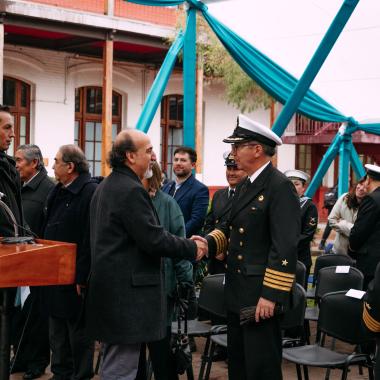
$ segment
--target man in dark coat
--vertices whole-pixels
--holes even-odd
[[[199,259],[204,255],[206,247],[204,243],[196,242],[172,235],[161,227],[150,197],[141,183],[155,156],[148,136],[137,130],[128,129],[120,132],[116,139],[110,154],[110,161],[113,171],[99,186],[91,203],[91,231],[92,265],[86,304],[86,320],[87,330],[91,337],[102,342],[103,360],[101,371],[101,380],[134,380],[136,376],[141,343],[164,339],[166,332],[166,298],[161,256],[176,257],[192,260]]]
[[[369,282],[374,278],[375,269],[380,260],[380,167],[375,165],[366,164],[367,176],[365,184],[367,188],[368,194],[362,200],[359,206],[357,217],[351,230],[349,238],[349,247],[348,254],[356,260],[356,266],[364,275],[364,283],[363,288],[367,289]]]
[[[244,177],[246,177],[246,173],[238,167],[233,156],[230,152],[226,152],[224,155],[226,170],[226,178],[229,186],[223,189],[217,190],[214,194],[209,211],[206,217],[204,228],[204,233],[207,234],[213,231],[218,224],[222,224],[226,222],[229,216],[234,195],[236,190],[236,186],[241,182]],[[224,262],[215,257],[210,259],[208,266],[208,273],[211,274],[225,273]]]
[[[23,228],[23,220],[21,200],[21,184],[19,175],[15,167],[15,161],[9,156],[6,153],[14,137],[14,129],[13,118],[8,109],[10,108],[0,105],[0,191],[3,195],[0,194],[0,200],[6,204],[13,214],[17,225],[18,233],[21,237],[24,233]],[[15,236],[15,227],[14,223],[4,208],[0,206],[0,236],[5,237],[11,237]]]
[[[196,167],[197,155],[194,149],[182,146],[177,148],[174,152],[173,165],[173,171],[176,176],[176,181],[171,181],[163,187],[162,191],[174,197],[180,207],[184,217],[186,232],[186,237],[190,237],[194,235],[199,234],[203,226],[205,219],[209,202],[209,192],[207,187],[195,178],[191,171]]]
[[[306,290],[312,264],[310,246],[318,225],[318,213],[317,208],[310,198],[303,195],[306,189],[306,184],[309,179],[309,175],[303,171],[297,170],[289,170],[284,173],[293,183],[299,196],[301,212],[301,231],[298,246],[298,260],[304,264],[306,268],[305,284],[304,286]]]
[[[238,185],[232,204],[229,220],[224,226],[219,226],[206,237],[209,247],[209,256],[217,255],[225,252],[226,257],[225,297],[227,313],[228,369],[230,379],[249,380],[277,380],[281,379],[282,346],[279,313],[288,306],[290,293],[295,279],[295,275],[300,227],[300,213],[299,200],[293,184],[283,174],[273,167],[270,161],[275,152],[275,146],[282,144],[281,139],[268,128],[239,114],[237,126],[232,135],[223,141],[232,144],[232,153],[237,163],[248,175],[247,180]],[[242,308],[256,306],[254,317],[255,321],[240,327],[240,313]]]
[[[48,328],[48,318],[40,313],[40,289],[36,287],[31,287],[29,296],[26,299],[24,305],[15,307],[15,313],[12,318],[13,332],[13,345],[18,351],[16,359],[13,364],[13,372],[24,370],[23,380],[39,378],[44,372],[50,361],[50,350]],[[43,227],[44,207],[48,193],[54,187],[54,183],[49,178],[45,169],[41,152],[38,146],[34,145],[23,145],[18,147],[15,154],[16,164],[16,168],[19,173],[23,185],[21,191],[25,220],[28,226],[30,233],[36,236],[41,236]],[[29,291],[27,287],[22,290]]]
[[[91,178],[89,171],[89,165],[82,151],[75,145],[65,145],[60,148],[55,157],[53,168],[58,183],[50,193],[47,202],[46,217],[43,235],[45,239],[76,243],[77,247],[75,285],[50,286],[43,289],[47,299],[47,306],[49,317],[50,343],[52,352],[51,363],[51,370],[54,375],[52,379],[57,380],[87,380],[93,377],[93,364],[94,342],[86,336],[82,325],[77,323],[82,308],[84,292],[88,279],[91,261],[89,229],[90,215],[90,203],[94,192],[97,186],[97,181]]]
[[[380,262],[377,266],[375,273],[374,278],[369,285],[367,292],[364,297],[363,317],[363,321],[365,326],[371,333],[375,334],[377,346],[377,350],[375,370],[375,380],[380,380]]]

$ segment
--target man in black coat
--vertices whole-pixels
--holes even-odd
[[[207,234],[213,231],[217,225],[225,223],[228,219],[231,208],[232,202],[238,183],[241,182],[244,177],[246,177],[246,173],[238,167],[233,156],[230,152],[226,152],[223,157],[225,161],[226,171],[226,179],[229,186],[223,189],[217,190],[214,194],[209,211],[206,217],[204,228],[204,233]],[[209,260],[208,269],[209,274],[225,273],[224,262],[214,257]]]
[[[50,350],[48,328],[48,318],[40,312],[40,289],[36,287],[31,287],[30,293],[22,307],[20,306],[15,307],[15,312],[12,319],[13,331],[13,345],[17,350],[17,356],[13,364],[12,372],[26,371],[22,378],[25,380],[38,378],[44,373],[46,368],[50,362]],[[28,230],[35,236],[41,236],[43,227],[44,207],[49,191],[54,187],[54,183],[49,178],[45,169],[41,152],[38,146],[29,144],[18,147],[15,154],[16,168],[20,175],[22,183],[21,193],[25,220],[28,226]],[[22,291],[28,291],[29,287],[22,287]]]
[[[364,283],[363,288],[367,289],[369,282],[373,279],[376,267],[380,260],[380,167],[375,165],[366,164],[367,176],[365,184],[367,188],[368,193],[363,199],[359,206],[357,217],[351,230],[349,238],[349,247],[348,254],[356,260],[356,266],[364,275]]]
[[[58,183],[48,195],[43,237],[47,239],[73,243],[77,243],[75,285],[49,286],[44,289],[49,317],[50,344],[52,353],[51,360],[51,370],[54,375],[52,379],[57,380],[87,380],[93,377],[93,364],[94,342],[85,335],[83,326],[77,322],[82,309],[84,292],[87,284],[91,261],[89,228],[90,220],[90,202],[99,181],[91,178],[89,171],[89,165],[82,151],[75,145],[63,145],[58,151],[55,157],[53,168]]]
[[[304,264],[306,268],[305,284],[304,286],[306,290],[312,264],[310,246],[318,225],[318,213],[317,208],[310,198],[303,195],[306,189],[306,184],[309,179],[309,175],[301,170],[289,170],[284,173],[293,183],[299,196],[301,212],[301,231],[298,246],[298,260]]]
[[[21,184],[19,175],[15,167],[15,161],[9,156],[6,153],[14,137],[14,129],[13,118],[8,109],[10,108],[0,105],[0,194],[0,200],[5,203],[14,215],[17,226],[16,227],[20,236],[24,235],[23,226],[23,220],[21,200]],[[0,206],[0,237],[11,237],[15,236],[15,225],[8,214],[2,206]]]
[[[371,333],[375,334],[377,345],[377,350],[375,370],[375,380],[380,380],[380,262],[377,266],[375,273],[374,278],[369,285],[367,292],[364,297],[363,318],[364,325]]]
[[[279,313],[288,306],[290,293],[294,283],[297,257],[297,246],[300,230],[300,213],[299,200],[293,184],[271,164],[271,158],[275,153],[275,146],[282,144],[281,139],[268,128],[239,114],[237,126],[232,135],[223,141],[232,144],[232,152],[238,165],[248,174],[247,180],[238,185],[232,204],[229,220],[224,226],[219,226],[206,237],[209,247],[209,256],[225,253],[226,257],[225,297],[227,313],[228,369],[230,379],[249,380],[277,380],[282,379],[281,367],[282,357],[282,343]],[[254,321],[241,327],[240,322],[241,308],[255,306]]]
[[[91,337],[102,342],[103,360],[101,371],[101,380],[134,380],[136,376],[141,343],[164,339],[166,332],[166,299],[161,256],[176,257],[192,260],[199,259],[204,255],[206,248],[205,243],[195,242],[172,235],[161,227],[150,197],[141,183],[155,157],[150,140],[146,134],[136,130],[123,130],[117,137],[110,154],[110,161],[113,171],[99,186],[91,203],[91,231],[92,265],[86,304],[86,320],[87,330]]]

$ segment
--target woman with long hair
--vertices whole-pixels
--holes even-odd
[[[328,221],[332,228],[336,233],[335,241],[332,248],[334,253],[347,254],[349,241],[348,240],[351,229],[356,219],[359,205],[364,196],[368,193],[365,184],[365,179],[361,179],[356,185],[352,186],[351,190],[339,197],[328,217]]]

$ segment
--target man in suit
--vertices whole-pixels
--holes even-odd
[[[6,153],[14,137],[14,129],[13,116],[11,115],[8,107],[0,105],[0,192],[4,195],[0,196],[0,200],[5,203],[12,212],[15,218],[19,232],[19,235],[23,236],[23,218],[21,200],[21,184],[19,175],[15,167],[15,161],[9,156]],[[7,237],[11,237],[15,236],[15,227],[13,222],[3,207],[0,206],[0,236]]]
[[[39,288],[32,287],[29,294],[22,308],[18,306],[12,320],[14,332],[14,339],[13,346],[18,349],[17,357],[13,364],[13,372],[19,371],[20,369],[25,371],[23,378],[25,380],[34,379],[41,376],[50,362],[50,350],[48,328],[48,318],[40,312],[40,307],[41,297]],[[26,144],[18,147],[15,154],[16,168],[20,175],[22,183],[21,193],[25,220],[32,234],[38,236],[42,236],[43,221],[44,215],[44,206],[49,192],[54,187],[54,183],[48,176],[44,164],[42,154],[38,146]],[[20,288],[24,291],[28,291],[30,288]],[[23,339],[20,341],[21,333]]]
[[[225,223],[230,213],[232,202],[238,183],[241,182],[244,177],[246,177],[246,173],[238,167],[233,156],[230,152],[225,152],[223,157],[225,161],[226,171],[226,179],[229,186],[223,189],[217,190],[213,196],[209,212],[206,217],[204,228],[204,233],[207,234],[213,231],[219,223],[220,224]],[[224,262],[219,260],[217,256],[216,258],[211,258],[208,264],[208,271],[210,274],[225,273]]]
[[[363,288],[367,289],[369,282],[373,279],[376,267],[380,260],[380,166],[367,164],[365,166],[367,172],[365,184],[367,188],[368,193],[362,200],[359,206],[357,217],[351,230],[349,238],[349,247],[348,254],[356,260],[356,266],[364,275],[364,283]]]
[[[194,177],[192,171],[195,167],[197,156],[196,152],[191,147],[179,147],[174,151],[173,166],[173,171],[177,179],[170,182],[164,186],[162,190],[174,197],[181,209],[185,220],[186,237],[190,237],[199,234],[203,226],[205,219],[209,202],[209,193],[208,188]]]
[[[308,174],[300,170],[289,170],[284,173],[293,183],[299,197],[301,212],[301,232],[298,244],[298,260],[302,262],[306,267],[305,288],[306,290],[312,262],[311,257],[310,245],[312,241],[318,225],[318,212],[316,207],[312,200],[304,195],[306,188],[306,184],[310,177]]]
[[[89,165],[84,154],[77,145],[65,145],[60,147],[55,157],[53,167],[55,176],[58,182],[49,194],[47,201],[46,214],[43,237],[47,239],[73,243],[77,244],[75,282],[71,285],[52,286],[46,287],[43,290],[49,317],[49,324],[50,344],[52,353],[51,360],[51,370],[54,375],[50,380],[90,380],[93,375],[93,364],[94,342],[84,334],[83,326],[78,322],[83,306],[83,299],[89,273],[91,260],[89,228],[90,220],[90,202],[99,180],[92,179],[89,170]]]
[[[282,355],[282,341],[278,314],[288,306],[290,293],[295,279],[295,275],[300,227],[300,213],[299,200],[293,184],[271,164],[271,158],[275,153],[275,147],[282,143],[281,139],[268,128],[240,114],[237,125],[232,135],[222,141],[232,144],[232,153],[239,167],[247,173],[247,180],[238,185],[232,204],[230,216],[226,224],[218,227],[206,237],[209,248],[209,256],[226,253],[225,299],[227,312],[228,370],[230,379],[249,380],[275,380],[282,379],[281,367]],[[255,306],[254,322],[241,326],[239,316],[241,309],[249,306]],[[202,237],[194,237],[202,241]]]
[[[114,171],[99,186],[91,203],[91,229],[92,263],[86,309],[86,328],[91,337],[102,342],[103,360],[101,371],[101,380],[134,380],[137,372],[141,343],[162,340],[166,335],[166,298],[162,265],[162,256],[193,260],[199,259],[205,254],[206,248],[204,242],[194,241],[172,235],[161,227],[151,199],[141,182],[152,164],[155,157],[149,137],[141,131],[128,129],[118,134],[111,151],[109,161]]]
[[[364,325],[371,333],[375,334],[376,341],[377,345],[377,350],[375,370],[375,380],[380,380],[380,262],[377,266],[375,273],[374,278],[369,285],[367,292],[364,297],[363,314],[363,319]]]

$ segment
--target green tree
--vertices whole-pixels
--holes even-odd
[[[203,65],[205,80],[209,82],[222,82],[224,89],[224,97],[227,102],[235,106],[242,112],[249,112],[262,107],[266,109],[271,106],[273,99],[254,81],[245,73],[229,54],[205,21],[202,16],[197,15],[197,46],[198,64]],[[180,28],[184,29],[185,23],[185,13],[181,10],[179,10],[177,31]]]

